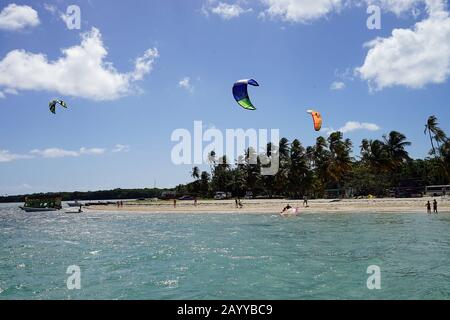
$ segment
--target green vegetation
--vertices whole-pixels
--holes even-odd
[[[176,189],[178,194],[188,194],[204,197],[212,197],[216,191],[230,192],[235,196],[243,197],[249,191],[253,196],[272,197],[286,197],[299,198],[306,195],[312,198],[350,196],[409,196],[422,193],[425,185],[448,184],[450,180],[450,142],[443,130],[439,128],[437,118],[431,115],[425,126],[425,134],[430,137],[431,149],[429,156],[425,159],[411,159],[406,149],[411,144],[401,132],[393,131],[378,140],[362,140],[358,152],[354,151],[351,139],[344,139],[342,132],[334,132],[328,138],[318,137],[314,146],[304,147],[297,138],[290,143],[285,137],[281,139],[277,151],[280,164],[278,173],[273,176],[261,176],[261,162],[250,161],[258,156],[252,148],[246,149],[245,156],[237,158],[232,165],[227,158],[222,157],[219,162],[214,151],[209,155],[210,165],[210,172],[200,172],[198,167],[193,167],[192,176],[196,181],[186,185],[179,185]],[[271,145],[269,143],[267,155],[270,156]]]
[[[144,188],[146,189],[120,189],[97,191],[77,192],[64,192],[58,193],[62,198],[63,201],[85,200],[89,201],[98,200],[129,199],[152,198],[161,197],[162,193],[168,191],[172,191],[169,189],[160,189],[154,188],[150,189]],[[0,197],[0,203],[15,202],[24,202],[27,196],[40,197],[50,196],[53,194],[50,193],[46,194],[21,195],[13,196],[8,196]]]
[[[272,198],[277,197],[301,198],[306,195],[312,198],[352,196],[409,196],[423,192],[426,185],[444,185],[450,183],[450,141],[439,125],[436,116],[430,116],[425,126],[425,133],[430,140],[431,151],[426,159],[411,159],[406,149],[411,144],[401,132],[393,131],[379,139],[373,140],[363,139],[356,153],[351,139],[344,139],[342,132],[334,132],[327,139],[321,136],[316,139],[315,145],[306,147],[297,139],[290,142],[285,138],[281,139],[278,147],[274,152],[278,153],[279,167],[277,174],[270,176],[261,176],[261,168],[268,165],[262,165],[254,149],[248,148],[245,153],[232,163],[225,157],[218,158],[213,150],[209,155],[209,172],[194,167],[190,173],[194,181],[185,185],[180,185],[173,189],[118,189],[101,191],[75,192],[66,192],[60,193],[64,201],[83,200],[97,200],[159,198],[166,192],[177,191],[176,196],[190,195],[205,198],[212,198],[217,191],[229,192],[236,196],[242,197],[249,193],[255,196]],[[27,195],[0,197],[0,202],[23,202]],[[267,146],[267,156],[271,156],[272,149],[270,142]],[[168,197],[173,197],[173,192]],[[44,194],[32,195],[43,196]]]

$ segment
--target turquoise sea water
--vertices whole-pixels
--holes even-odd
[[[450,299],[450,215],[431,216],[416,214],[312,214],[287,219],[268,214],[239,215],[235,214],[162,214],[86,213],[81,215],[58,213],[23,213],[14,205],[0,205],[0,299]],[[367,268],[370,264],[381,267],[381,290],[367,290]],[[68,290],[66,269],[72,265],[80,266],[81,273],[81,290]]]

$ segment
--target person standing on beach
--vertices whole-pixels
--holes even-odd
[[[173,199],[173,205],[175,209],[176,207],[176,201],[177,203],[176,199]]]
[[[196,208],[197,204],[197,197],[194,197],[194,205]]]
[[[431,211],[431,204],[429,200],[426,205],[428,215],[429,214],[433,213]]]
[[[238,208],[238,199],[236,196],[235,201],[235,207]]]
[[[434,199],[433,204],[433,212],[436,214],[438,214],[438,204],[436,199]]]
[[[306,207],[304,206],[308,207],[308,197],[305,195],[303,198],[303,206]]]

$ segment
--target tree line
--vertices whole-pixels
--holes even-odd
[[[266,176],[261,174],[261,168],[264,167],[254,149],[249,147],[242,156],[232,162],[224,156],[218,158],[213,150],[209,155],[210,171],[200,171],[199,167],[193,167],[191,174],[194,181],[188,184],[176,186],[177,194],[187,194],[202,197],[212,197],[217,191],[228,192],[235,196],[242,197],[247,194],[264,197],[284,197],[299,198],[306,196],[313,198],[320,198],[332,195],[336,197],[349,196],[406,196],[416,193],[421,193],[426,185],[450,184],[450,141],[445,133],[440,127],[436,117],[431,115],[426,122],[424,132],[430,139],[431,149],[429,155],[424,159],[412,159],[406,149],[412,145],[403,133],[392,131],[375,140],[364,139],[356,146],[340,132],[333,132],[326,138],[320,135],[313,146],[304,147],[298,138],[290,142],[287,138],[282,138],[275,149],[269,142],[265,156],[277,156],[279,160],[279,171],[274,175]],[[255,157],[259,161],[252,161]]]
[[[171,191],[172,189],[145,188],[143,189],[116,189],[112,190],[90,191],[82,192],[78,191],[72,192],[61,192],[56,194],[61,196],[63,201],[85,200],[86,201],[105,200],[126,199],[155,198],[160,197],[163,193],[167,191]],[[40,193],[38,194],[17,195],[11,196],[6,196],[0,197],[0,203],[24,202],[26,196],[32,196],[37,197],[42,196],[57,195],[54,193]]]
[[[235,196],[242,197],[251,192],[252,196],[269,197],[285,197],[300,198],[304,196],[315,198],[349,196],[365,196],[372,195],[380,197],[392,195],[399,196],[407,196],[414,192],[421,193],[426,185],[443,185],[450,184],[450,142],[445,132],[441,129],[436,116],[430,116],[425,124],[424,133],[429,138],[431,150],[425,159],[411,159],[406,148],[412,145],[403,134],[394,130],[376,140],[364,139],[356,148],[350,139],[345,139],[341,132],[331,133],[328,138],[319,136],[313,146],[304,147],[298,138],[291,142],[286,138],[282,138],[276,148],[268,143],[266,156],[274,156],[279,158],[279,169],[276,174],[267,176],[261,175],[261,168],[272,164],[262,164],[255,150],[251,147],[241,156],[232,163],[224,156],[218,158],[213,150],[209,155],[209,171],[202,171],[197,167],[193,168],[191,174],[193,182],[180,185],[173,189],[146,188],[142,189],[121,189],[80,192],[63,192],[57,194],[62,196],[63,201],[159,198],[166,192],[176,191],[176,196],[190,195],[198,197],[211,198],[217,191],[228,192]],[[13,202],[23,202],[28,195],[0,196],[0,203]],[[33,194],[33,196],[52,195],[48,194]]]

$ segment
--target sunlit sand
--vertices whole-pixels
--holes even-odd
[[[196,207],[193,201],[178,201],[175,208],[172,201],[165,201],[149,202],[145,201],[125,202],[123,206],[119,208],[115,205],[101,206],[89,206],[88,211],[115,211],[156,213],[160,212],[197,213],[269,213],[278,214],[288,203],[293,207],[300,207],[300,214],[308,214],[317,212],[336,213],[378,213],[382,212],[391,213],[421,213],[426,214],[426,201],[435,199],[430,197],[422,198],[398,199],[391,198],[379,199],[353,199],[335,200],[325,199],[308,201],[308,207],[303,206],[303,200],[290,200],[284,199],[268,200],[270,199],[241,200],[244,208],[236,208],[234,200],[199,200]],[[450,213],[450,198],[443,199],[439,197],[437,199],[439,206],[439,213]]]

